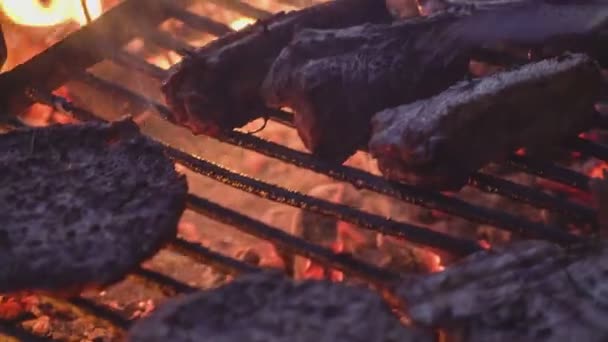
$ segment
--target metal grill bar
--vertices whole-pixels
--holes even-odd
[[[579,189],[583,191],[588,191],[590,178],[587,176],[582,174],[556,165],[551,163],[532,159],[525,156],[512,155],[506,164],[524,172],[544,178]]]
[[[337,254],[328,249],[286,233],[281,230],[268,225],[232,210],[226,208],[205,199],[190,194],[189,199],[189,208],[199,213],[215,220],[232,226],[244,232],[271,242],[281,250],[285,250],[291,253],[301,255],[313,260],[351,274],[359,276],[369,281],[393,282],[399,279],[398,275],[357,260],[346,254]]]
[[[77,297],[69,300],[70,304],[71,304],[84,311],[88,314],[104,320],[116,328],[124,330],[128,330],[131,326],[131,322],[116,312],[105,305],[101,305],[95,302],[85,298]]]
[[[202,17],[195,14],[182,8],[170,1],[163,1],[163,5],[168,15],[183,22],[194,29],[212,34],[218,36],[226,34],[233,31],[230,27],[224,24],[205,17]]]
[[[448,197],[439,193],[427,191],[404,184],[390,182],[360,170],[341,165],[328,164],[318,160],[308,154],[290,149],[281,145],[266,141],[255,136],[237,132],[230,132],[218,140],[261,153],[280,160],[327,175],[335,179],[349,182],[357,187],[371,190],[418,205],[441,211],[468,219],[474,222],[485,224],[512,231],[520,234],[546,238],[557,242],[566,243],[577,241],[576,237],[564,232],[557,228],[549,227],[513,216],[503,212],[473,205],[458,199]],[[164,117],[169,116],[169,109],[162,105],[124,88],[90,74],[84,74],[80,79],[88,84],[118,93],[127,98],[137,103],[146,104],[153,108]],[[560,202],[554,210],[564,209],[566,202],[553,198],[553,204]],[[572,205],[564,213],[571,212]],[[584,217],[585,213],[578,213],[579,217]],[[546,196],[536,194],[538,198]],[[530,202],[535,199],[530,197]]]

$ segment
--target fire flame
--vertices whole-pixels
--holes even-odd
[[[15,23],[24,26],[33,26],[38,27],[51,26],[73,21],[83,25],[87,25],[87,16],[80,0],[1,0],[0,6],[5,15]],[[87,10],[91,20],[98,18],[102,13],[102,5],[101,0],[85,0]]]
[[[242,17],[230,23],[230,27],[234,30],[238,31],[254,23],[256,21],[250,18]]]

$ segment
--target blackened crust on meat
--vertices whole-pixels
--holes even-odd
[[[399,295],[407,304],[411,319],[419,324],[441,328],[454,340],[471,342],[554,341],[582,341],[599,342],[608,340],[608,331],[604,323],[608,317],[608,246],[605,241],[564,248],[542,241],[521,241],[505,247],[475,254],[439,274],[409,278],[399,286]]]
[[[199,49],[180,63],[164,84],[162,88],[167,104],[173,111],[172,121],[180,125],[186,126],[196,134],[215,134],[241,126],[268,113],[259,92],[261,84],[269,68],[282,49],[290,40],[296,27],[327,28],[347,27],[367,22],[383,22],[391,20],[383,0],[335,0],[305,9],[284,14],[280,13],[268,19],[261,20],[248,28],[227,35]]]
[[[58,291],[104,286],[120,279],[135,266],[155,253],[164,243],[175,236],[178,221],[185,207],[187,185],[184,177],[176,173],[173,163],[165,156],[163,147],[142,135],[133,121],[122,121],[110,124],[93,123],[18,130],[0,136],[0,252],[0,294],[25,290]]]
[[[465,183],[469,174],[492,161],[501,161],[518,148],[526,148],[537,151],[552,147],[567,138],[573,136],[589,127],[595,118],[594,105],[600,94],[602,86],[600,70],[596,63],[585,55],[577,54],[563,56],[531,64],[487,77],[459,83],[434,97],[379,112],[372,120],[373,132],[369,145],[370,152],[378,161],[379,168],[386,177],[412,184],[446,189],[457,188]]]
[[[161,307],[149,317],[136,324],[130,332],[129,342],[154,342],[158,341],[187,342],[209,341],[220,342],[351,342],[419,342],[432,341],[430,336],[416,329],[403,326],[378,295],[368,289],[321,281],[305,281],[297,284],[278,274],[259,273],[243,276],[220,288],[191,295],[170,302]]]
[[[371,116],[377,111],[436,94],[468,75],[468,49],[443,49],[442,44],[435,44],[433,37],[452,21],[457,20],[457,16],[447,14],[430,18],[405,20],[394,24],[369,24],[338,30],[301,30],[276,60],[263,85],[263,93],[269,105],[276,107],[287,106],[294,109],[297,130],[306,147],[314,154],[325,159],[342,161],[348,157],[358,148],[366,144],[369,137]]]

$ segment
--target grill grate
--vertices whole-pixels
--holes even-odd
[[[103,59],[159,80],[165,78],[168,72],[136,56],[121,50],[122,46],[135,37],[140,37],[162,48],[183,54],[194,49],[190,45],[156,29],[159,24],[169,18],[178,19],[192,29],[217,36],[232,31],[228,26],[185,10],[186,6],[196,1],[126,0],[100,18],[12,71],[0,76],[1,103],[13,113],[19,113],[35,102],[45,104],[70,113],[80,120],[103,120],[97,113],[75,106],[67,100],[50,92],[68,81],[78,81],[105,93],[119,96],[141,111],[151,108],[165,118],[169,110],[163,104],[115,83],[102,79],[86,70]],[[355,168],[322,162],[305,153],[242,132],[233,132],[218,139],[224,143],[233,145],[328,176],[333,179],[416,205],[501,229],[561,243],[571,243],[582,239],[554,226],[538,223],[498,210],[477,206],[460,199],[402,184],[393,183]],[[482,248],[477,242],[442,234],[422,227],[393,220],[290,190],[237,173],[210,161],[167,146],[168,153],[177,162],[202,175],[259,197],[349,222],[364,228],[399,237],[459,256],[467,255]],[[195,194],[189,194],[188,208],[213,220],[230,225],[243,232],[270,242],[284,252],[303,256],[361,278],[376,286],[385,287],[396,281],[400,275],[310,242]],[[571,222],[594,225],[596,213],[592,209],[541,191],[484,173],[474,173],[468,184],[480,190],[561,214]],[[525,156],[513,155],[507,164],[515,169],[588,192],[588,176],[551,163],[538,161]],[[259,268],[179,238],[169,244],[168,249],[229,274],[252,272]],[[140,268],[133,272],[132,278],[145,286],[157,288],[169,295],[196,291],[194,287],[152,270]],[[131,322],[110,308],[85,298],[73,298],[65,302],[88,314],[102,319],[118,329],[127,330]],[[254,19],[266,19],[271,13],[236,0],[207,0],[212,3]],[[608,147],[578,137],[571,142],[568,148],[599,159],[608,160]],[[18,323],[0,321],[0,333],[10,335],[22,341],[46,341],[51,340],[35,336],[21,328]],[[291,126],[291,114],[274,110],[271,116],[275,121]],[[52,67],[62,60],[79,61],[60,68]],[[96,41],[99,48],[92,48],[90,41]],[[122,25],[126,20],[134,24]]]

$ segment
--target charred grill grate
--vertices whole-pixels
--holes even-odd
[[[88,67],[105,60],[160,80],[166,77],[168,72],[141,58],[120,50],[122,46],[137,36],[162,48],[184,54],[194,48],[155,28],[168,18],[178,19],[193,29],[217,36],[232,31],[228,26],[183,9],[194,1],[126,0],[94,22],[10,72],[0,76],[0,88],[4,96],[0,101],[14,113],[20,112],[36,101],[65,111],[82,120],[102,120],[97,113],[76,106],[49,91],[71,80],[76,80],[103,92],[117,95],[128,100],[134,108],[153,109],[163,117],[169,110],[162,104],[115,83],[102,79],[87,71]],[[557,227],[530,221],[499,210],[474,205],[460,199],[402,184],[393,183],[355,168],[322,162],[305,153],[245,133],[233,132],[221,138],[222,142],[240,147],[352,184],[357,188],[370,190],[393,198],[501,229],[562,243],[575,242],[583,238],[572,235]],[[293,191],[234,172],[210,161],[167,146],[168,153],[174,160],[198,173],[230,186],[263,198],[349,222],[364,228],[399,237],[458,256],[463,256],[482,249],[477,242],[451,236],[413,225],[399,222]],[[190,194],[188,202],[190,209],[213,220],[230,225],[246,233],[273,243],[282,251],[305,256],[315,261],[357,276],[381,287],[390,286],[400,275],[363,262],[345,254],[340,254],[290,234],[195,194]],[[469,185],[488,193],[493,193],[543,209],[559,213],[572,222],[594,224],[596,213],[590,208],[489,174],[477,173],[470,178]],[[518,170],[588,192],[588,176],[550,163],[533,160],[527,157],[514,155],[507,164]],[[256,271],[256,267],[218,253],[199,245],[178,238],[167,247],[172,250],[230,274]],[[157,287],[164,293],[173,294],[195,291],[193,287],[160,273],[141,268],[133,271],[132,278],[148,286]],[[86,313],[102,319],[119,329],[128,329],[130,322],[112,309],[85,298],[74,298],[68,302]],[[265,19],[270,13],[236,0],[207,0],[227,9],[255,19]],[[567,148],[599,159],[608,160],[608,147],[578,137]],[[17,322],[0,322],[0,332],[24,341],[44,341],[48,339],[35,336],[20,328]],[[274,120],[289,126],[291,114],[275,110],[271,115]],[[61,68],[55,68],[63,59],[71,62]],[[99,43],[97,48],[92,47],[90,42]],[[129,20],[133,25],[122,25]]]

